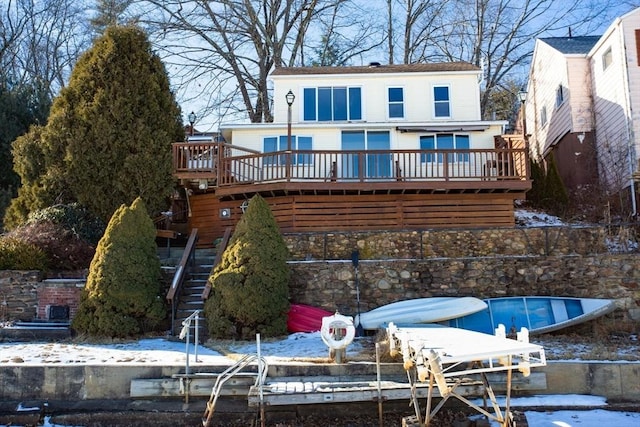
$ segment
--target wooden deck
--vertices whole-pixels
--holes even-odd
[[[270,195],[309,194],[352,194],[443,193],[454,192],[461,193],[527,191],[530,187],[528,168],[528,158],[524,148],[510,148],[475,150],[423,150],[309,151],[301,150],[260,153],[222,143],[179,143],[173,145],[174,175],[197,192],[215,191],[219,198],[244,199],[255,193]]]
[[[243,203],[258,193],[266,199],[283,232],[363,230],[380,229],[416,229],[450,227],[514,226],[513,201],[522,198],[531,187],[526,150],[523,144],[509,141],[495,145],[504,148],[473,150],[437,150],[299,151],[261,153],[220,142],[204,143],[178,143],[173,145],[174,174],[190,192],[188,204],[190,208],[189,227],[200,229],[201,241],[211,241],[221,236],[226,226],[234,226],[241,216]]]

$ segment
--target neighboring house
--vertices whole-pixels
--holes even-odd
[[[526,113],[527,129],[530,134],[531,155],[535,159],[548,159],[553,152],[561,176],[568,189],[576,191],[589,190],[591,184],[599,183],[610,195],[625,191],[629,196],[631,214],[636,214],[634,182],[632,176],[638,172],[637,154],[640,142],[640,119],[636,112],[640,110],[640,8],[615,20],[602,36],[552,38],[544,38],[536,41],[527,90]]]
[[[423,229],[440,227],[514,226],[513,201],[523,198],[530,185],[526,152],[521,135],[502,136],[506,121],[482,121],[480,107],[480,69],[468,63],[385,65],[374,63],[369,66],[276,68],[272,73],[274,108],[274,123],[222,125],[220,130],[225,142],[208,144],[191,142],[174,144],[175,174],[189,190],[190,224],[211,239],[219,237],[226,226],[233,226],[241,216],[247,200],[259,193],[267,200],[282,230],[288,232],[390,229]]]

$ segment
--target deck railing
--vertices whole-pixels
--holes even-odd
[[[263,183],[284,181],[307,182],[348,182],[411,181],[489,180],[493,179],[524,180],[529,179],[528,160],[525,148],[450,150],[369,150],[365,151],[345,150],[298,150],[263,153],[223,143],[178,143],[173,145],[174,173],[185,178],[200,178],[215,179],[218,187],[247,183]]]

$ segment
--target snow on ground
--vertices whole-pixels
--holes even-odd
[[[541,212],[534,211],[523,209],[515,209],[515,220],[517,225],[524,226],[536,227],[545,226],[558,226],[565,225],[558,217]]]
[[[81,364],[93,365],[100,364],[136,364],[173,365],[186,363],[186,344],[182,341],[176,341],[163,338],[149,338],[137,341],[93,344],[67,342],[49,343],[0,343],[0,367],[20,365]],[[640,412],[622,412],[606,410],[607,403],[605,398],[598,396],[572,395],[543,395],[527,397],[519,397],[511,399],[511,407],[524,411],[530,427],[591,427],[614,426],[624,427],[640,425]],[[260,347],[261,353],[269,361],[288,359],[294,361],[309,358],[328,358],[328,349],[322,341],[319,332],[292,334],[283,339],[272,339],[262,340]],[[194,359],[194,345],[189,345],[190,363],[193,367],[196,363],[219,364],[228,364],[236,354],[255,354],[257,350],[256,342],[223,343],[229,357],[204,346],[198,346],[198,363]],[[347,349],[347,355],[357,353],[371,344],[371,338],[357,338]],[[554,409],[550,411],[540,412],[525,409],[530,407],[542,408],[547,407]],[[554,410],[559,407],[571,407],[571,410]],[[497,401],[504,409],[504,398]],[[45,423],[49,427],[58,427],[53,424]]]

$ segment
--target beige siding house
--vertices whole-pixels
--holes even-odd
[[[597,178],[595,153],[592,148],[594,123],[591,96],[591,74],[588,54],[600,37],[589,37],[547,38],[537,40],[535,46],[529,77],[525,110],[531,153],[534,159],[548,159],[553,155],[563,180],[568,188],[575,191],[593,184]]]
[[[548,159],[553,154],[565,184],[571,191],[588,193],[591,186],[598,183],[611,195],[622,193],[628,195],[628,212],[632,217],[637,214],[634,176],[639,177],[637,155],[640,148],[640,30],[640,7],[614,21],[602,36],[544,38],[536,41],[529,77],[526,116],[532,156],[539,159]]]
[[[241,218],[250,199],[257,194],[265,198],[283,232],[366,230],[409,230],[448,227],[514,226],[514,201],[523,198],[531,186],[526,145],[521,135],[503,134],[508,121],[482,121],[480,102],[480,68],[467,62],[381,65],[342,67],[285,67],[271,71],[274,119],[273,123],[236,123],[220,125],[222,139],[209,142],[189,142],[173,144],[174,174],[184,189],[180,203],[188,207],[188,228],[199,233],[201,244],[214,241]]]

